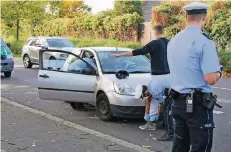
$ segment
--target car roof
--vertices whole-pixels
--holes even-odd
[[[118,47],[82,47],[84,48],[80,48],[80,50],[83,49],[91,49],[97,52],[108,51],[130,51],[134,50],[130,48]]]

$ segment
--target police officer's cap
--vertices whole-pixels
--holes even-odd
[[[193,2],[183,7],[187,14],[188,15],[201,14],[205,14],[207,13],[207,9],[210,7],[209,4],[198,2]]]

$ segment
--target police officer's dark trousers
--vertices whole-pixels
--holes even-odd
[[[165,124],[165,128],[167,132],[165,132],[169,135],[173,135],[174,134],[173,121],[171,109],[171,107],[173,100],[168,96],[167,96],[164,102],[163,106],[164,120]]]
[[[190,150],[190,144],[191,146],[191,152],[211,152],[213,136],[213,125],[214,127],[213,118],[213,114],[212,110],[209,110],[199,103],[200,102],[199,100],[197,104],[194,104],[194,112],[192,113],[187,113],[186,110],[186,99],[184,98],[180,98],[180,97],[173,100],[172,109],[172,114],[175,121],[175,130],[173,147],[172,152],[189,152]]]

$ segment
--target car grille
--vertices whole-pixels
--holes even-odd
[[[1,60],[5,60],[7,56],[5,55],[1,55]]]

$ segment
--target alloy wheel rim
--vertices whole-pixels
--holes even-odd
[[[108,113],[108,106],[107,102],[103,100],[102,102],[101,100],[100,107],[100,112],[104,115]]]
[[[30,58],[26,57],[24,59],[24,64],[27,68],[29,64],[29,59]]]

